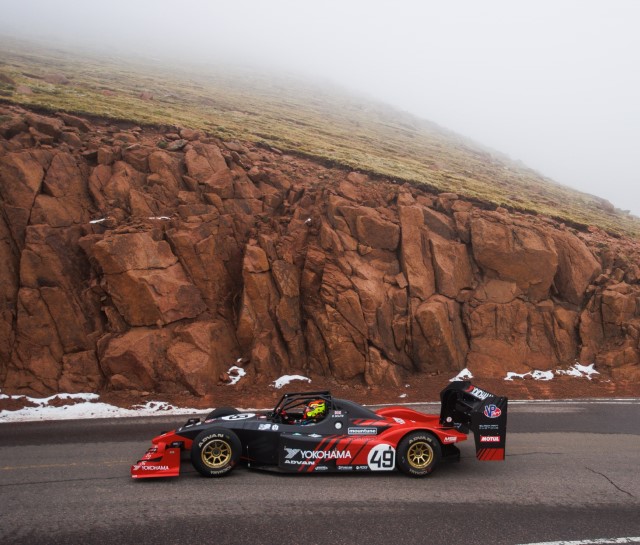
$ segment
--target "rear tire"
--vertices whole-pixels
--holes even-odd
[[[214,428],[202,431],[194,440],[191,448],[190,455],[192,464],[197,471],[202,475],[206,477],[221,477],[229,473],[237,463],[240,457],[242,448],[240,440],[236,434],[232,431],[221,428]]]
[[[204,420],[209,420],[226,416],[237,414],[241,412],[236,409],[231,407],[219,407],[210,412]]]
[[[410,434],[403,438],[398,445],[397,454],[397,460],[396,464],[399,470],[408,475],[414,477],[423,477],[429,475],[436,467],[440,461],[442,456],[441,446],[437,438],[426,432],[418,431]]]

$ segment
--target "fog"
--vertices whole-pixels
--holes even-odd
[[[640,216],[640,31],[640,2],[633,0],[530,0],[465,0],[448,1],[319,0],[220,1],[116,0],[100,3],[72,0],[3,2],[0,33],[111,51],[197,61],[226,62],[288,71],[334,82],[433,121],[518,160],[561,183],[604,198],[620,208]]]

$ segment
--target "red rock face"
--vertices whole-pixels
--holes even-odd
[[[575,231],[545,218],[483,210],[453,194],[430,195],[420,187],[396,184],[238,142],[221,142],[189,129],[174,127],[164,132],[87,121],[71,115],[42,116],[13,107],[0,107],[0,370],[0,387],[7,392],[39,393],[118,390],[206,395],[239,358],[253,381],[268,381],[284,373],[300,373],[375,386],[401,385],[412,372],[449,378],[466,366],[477,376],[502,378],[507,371],[547,370],[577,361],[594,364],[615,378],[640,377],[639,245],[634,241]]]

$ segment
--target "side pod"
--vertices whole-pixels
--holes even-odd
[[[450,426],[465,432],[473,431],[475,440],[477,459],[484,461],[499,461],[505,459],[508,397],[500,397],[479,388],[467,381],[454,381],[440,393],[441,405],[440,424],[445,427]]]

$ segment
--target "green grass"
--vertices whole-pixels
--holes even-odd
[[[435,191],[452,192],[493,205],[554,217],[575,226],[596,225],[613,234],[639,236],[640,219],[619,210],[611,210],[602,199],[568,188],[436,125],[378,103],[350,95],[338,89],[326,90],[292,77],[275,80],[261,74],[201,65],[175,67],[155,61],[136,61],[75,54],[42,48],[1,38],[0,74],[7,74],[17,85],[28,85],[33,91],[33,95],[17,94],[12,86],[4,86],[0,99],[27,106],[130,121],[138,124],[167,125],[200,129],[226,140],[235,139],[267,144],[288,151],[396,180],[425,184]],[[71,85],[49,85],[40,78],[50,73],[61,73],[71,80]],[[154,99],[146,102],[138,97],[142,91],[152,92]],[[105,90],[114,94],[106,97]]]

